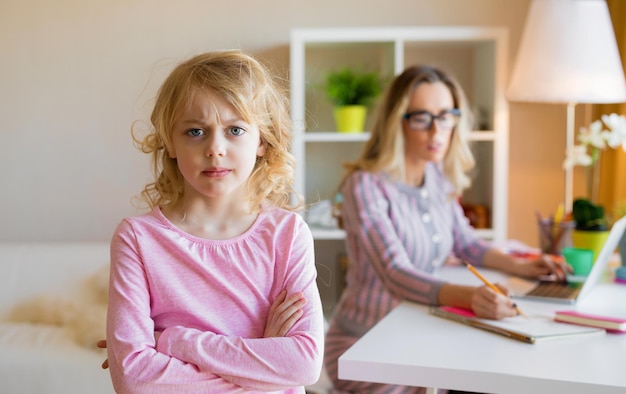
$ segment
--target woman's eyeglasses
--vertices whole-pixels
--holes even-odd
[[[446,110],[441,112],[437,115],[432,114],[431,112],[422,110],[410,112],[403,115],[403,119],[407,121],[409,129],[417,131],[427,131],[431,129],[436,120],[440,129],[448,131],[453,129],[457,125],[461,115],[461,111],[457,108]]]

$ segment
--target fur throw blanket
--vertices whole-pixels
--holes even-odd
[[[63,327],[77,344],[97,351],[96,342],[106,336],[106,318],[108,299],[109,264],[106,264],[95,273],[77,285],[74,294],[61,296],[62,295],[43,294],[24,301],[15,305],[9,313],[7,320],[14,322],[51,325]]]

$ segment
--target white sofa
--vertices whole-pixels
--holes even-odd
[[[11,311],[22,302],[32,300],[49,311],[62,304],[61,300],[73,300],[87,303],[80,285],[85,285],[87,279],[101,273],[109,261],[109,242],[82,243],[0,243],[0,332],[0,394],[44,393],[58,394],[110,394],[114,392],[108,371],[100,368],[107,354],[90,344],[81,345],[67,326],[6,321]],[[100,333],[92,329],[87,338],[104,332],[104,321]],[[74,307],[68,304],[67,308]]]

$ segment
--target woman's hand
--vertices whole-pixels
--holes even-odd
[[[508,289],[497,283],[495,285],[502,293],[502,295],[485,285],[478,287],[473,286],[444,283],[440,289],[438,297],[438,305],[449,305],[469,309],[471,309],[478,317],[490,319],[501,319],[518,315],[514,301],[510,298]]]
[[[514,301],[508,296],[508,289],[496,283],[495,285],[501,290],[503,294],[499,294],[487,286],[476,287],[471,299],[471,308],[478,317],[497,320],[507,317],[512,317],[518,315]]]
[[[306,303],[303,293],[295,293],[287,297],[287,291],[283,290],[279,295],[270,308],[263,337],[265,338],[274,337],[285,336],[303,314],[302,308]]]
[[[574,273],[572,267],[563,262],[557,261],[550,256],[545,254],[531,260],[515,259],[514,264],[514,272],[519,276],[536,279],[547,277],[555,281],[566,281],[566,274]]]
[[[483,265],[488,268],[495,269],[514,275],[527,278],[536,279],[547,277],[555,281],[565,281],[567,274],[573,272],[572,268],[563,261],[557,261],[549,255],[539,255],[535,257],[522,258],[512,255],[503,253],[493,247],[486,252],[483,261]]]

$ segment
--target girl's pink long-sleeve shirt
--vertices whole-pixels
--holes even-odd
[[[226,240],[209,240],[195,237],[174,226],[161,212],[158,207],[147,214],[125,219],[118,225],[111,242],[111,275],[107,329],[108,353],[111,377],[116,391],[122,393],[203,393],[262,392],[304,393],[304,385],[314,383],[319,377],[323,354],[323,313],[316,281],[312,234],[300,215],[280,209],[263,211],[248,231],[237,237]],[[290,293],[303,292],[307,301],[303,315],[285,337],[262,338],[270,305],[284,288]],[[155,332],[161,333],[155,345]]]

